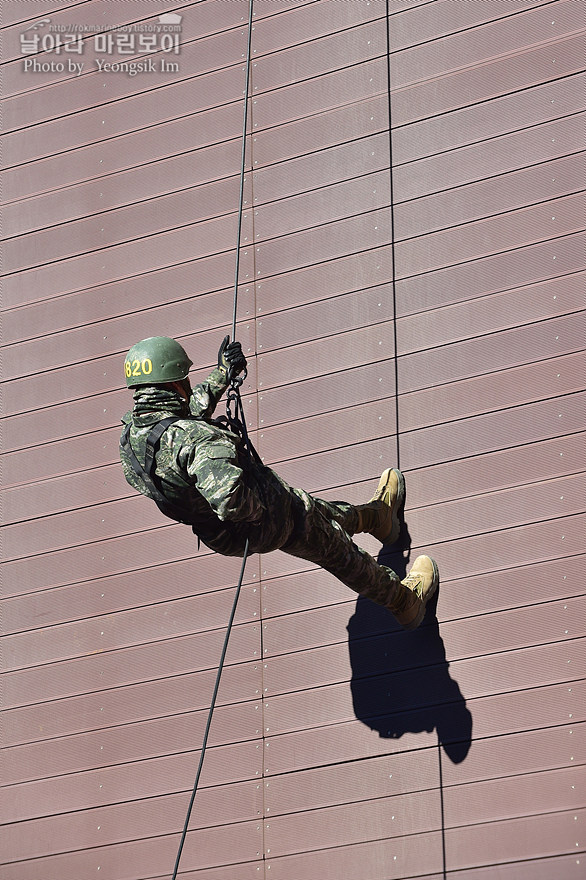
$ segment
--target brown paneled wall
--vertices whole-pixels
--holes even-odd
[[[290,482],[331,499],[367,500],[383,467],[399,464],[407,479],[407,498],[401,543],[379,557],[402,574],[420,551],[437,557],[442,577],[439,595],[419,631],[404,634],[389,613],[357,597],[323,571],[279,552],[249,559],[180,874],[182,880],[577,880],[584,876],[584,338],[584,8],[582,0],[255,0],[237,331],[250,362],[243,398],[247,422],[262,457]],[[1,862],[5,880],[150,880],[171,877],[240,563],[213,554],[126,485],[118,461],[119,419],[131,403],[120,369],[126,349],[145,335],[174,335],[187,347],[202,380],[231,325],[248,10],[247,0],[33,0],[3,3],[2,529],[3,683]],[[181,15],[179,51],[97,52],[95,34],[149,34],[163,12]],[[23,50],[29,40],[55,34],[81,34],[76,53],[47,40],[38,54]],[[103,65],[142,62],[137,74]],[[359,543],[375,555],[381,549],[369,535]]]

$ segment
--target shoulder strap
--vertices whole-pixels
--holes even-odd
[[[149,494],[164,515],[177,521],[189,524],[175,506],[163,495],[155,481],[155,456],[162,436],[170,425],[180,420],[178,417],[167,417],[154,425],[148,435],[146,444],[145,463],[144,468],[136,456],[130,441],[130,424],[126,425],[120,440],[121,449],[125,452],[134,471],[143,482],[148,490]]]

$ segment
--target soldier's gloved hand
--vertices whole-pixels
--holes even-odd
[[[247,362],[246,358],[243,353],[241,343],[236,341],[229,342],[230,337],[226,335],[221,344],[218,354],[218,367],[225,370],[226,374],[233,379],[246,370]]]

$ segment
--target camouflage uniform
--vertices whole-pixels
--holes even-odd
[[[211,549],[223,555],[242,556],[247,538],[250,552],[264,553],[277,549],[319,565],[352,589],[384,605],[389,592],[399,581],[391,570],[377,564],[373,558],[349,538],[358,529],[358,510],[350,503],[325,501],[286,484],[274,471],[251,458],[243,447],[241,439],[218,420],[211,419],[217,403],[227,386],[226,371],[214,369],[205,383],[195,386],[188,404],[177,394],[160,386],[142,386],[135,389],[133,411],[124,417],[123,423],[130,426],[130,442],[137,458],[144,465],[147,438],[153,426],[168,416],[179,418],[162,435],[156,458],[156,475],[161,492],[178,510],[180,520],[191,525],[195,534]],[[140,492],[149,496],[149,489],[133,469],[126,455],[120,451],[126,480]]]

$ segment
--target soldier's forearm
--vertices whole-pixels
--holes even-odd
[[[199,418],[208,418],[212,416],[219,401],[228,386],[228,378],[225,370],[216,367],[209,375],[205,382],[199,384],[194,386],[192,392],[189,403],[192,415]]]

